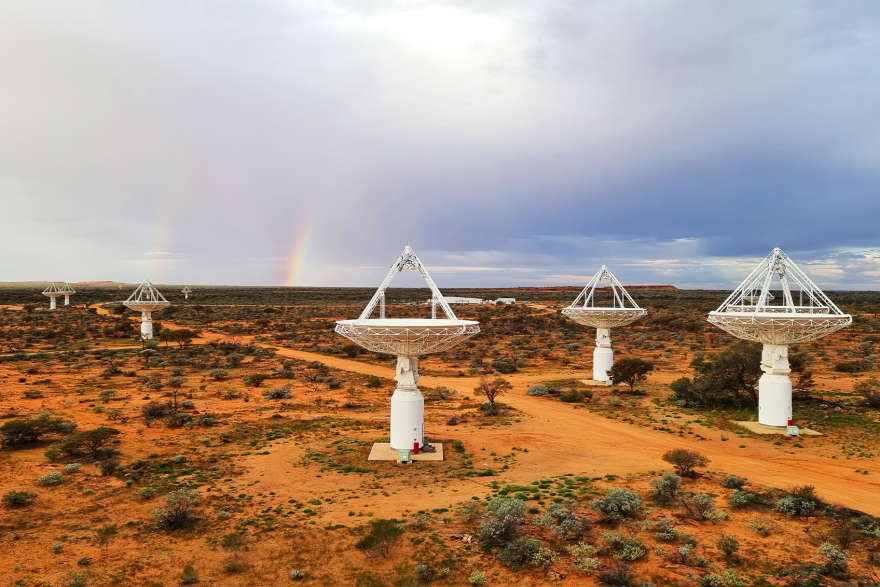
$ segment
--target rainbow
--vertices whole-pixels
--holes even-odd
[[[301,285],[300,281],[302,277],[302,273],[309,247],[310,239],[314,223],[314,208],[304,215],[302,225],[296,236],[289,260],[285,267],[285,274],[283,280],[284,285],[289,286],[296,286]]]

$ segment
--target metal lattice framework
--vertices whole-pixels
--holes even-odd
[[[160,310],[170,305],[170,304],[154,286],[147,280],[137,288],[123,304],[125,306],[133,310],[143,312],[152,312]]]
[[[639,307],[612,272],[604,264],[570,305],[562,310],[562,314],[582,325],[607,329],[626,325],[638,319],[647,314],[646,310]],[[598,286],[607,281],[613,296],[612,306],[608,307],[595,306],[595,293]]]
[[[842,312],[780,248],[776,247],[751,273],[717,310],[709,314],[708,321],[739,338],[767,344],[785,345],[817,339],[848,326],[852,321],[852,317]],[[769,292],[776,276],[779,281],[783,296],[777,305],[769,303],[777,299]],[[794,302],[796,293],[799,303]]]
[[[53,282],[41,293],[48,297],[55,297],[59,296],[64,295],[64,292]]]
[[[192,293],[192,290],[187,286],[185,286],[181,292],[182,293],[187,294]]]
[[[74,289],[67,283],[65,283],[62,287],[58,289],[59,292],[64,295],[68,295],[68,296],[76,293]]]
[[[458,319],[411,247],[407,245],[398,259],[391,267],[388,274],[358,319],[337,321],[336,332],[369,350],[399,355],[416,356],[448,350],[460,342],[480,332],[478,322]],[[414,270],[419,272],[432,292],[432,319],[385,319],[385,292],[397,274],[406,270]],[[436,306],[442,309],[447,319],[436,319]],[[380,308],[380,319],[369,318],[378,304]]]

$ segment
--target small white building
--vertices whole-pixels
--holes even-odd
[[[515,298],[499,298],[494,302],[497,304],[503,304],[512,305],[516,302]]]
[[[446,296],[445,299],[448,304],[479,304],[483,303],[483,300],[479,298],[452,297]]]

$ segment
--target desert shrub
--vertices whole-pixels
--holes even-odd
[[[305,573],[297,569],[294,569],[290,571],[289,575],[292,580],[300,580],[304,578],[305,578]]]
[[[544,568],[548,567],[557,561],[557,556],[556,552],[546,547],[540,546],[537,552],[532,555],[530,562],[535,566]]]
[[[728,502],[731,507],[738,508],[742,508],[749,507],[757,503],[757,497],[755,494],[745,491],[739,490],[735,490],[728,496]]]
[[[848,552],[832,544],[826,542],[819,547],[817,556],[813,560],[817,563],[822,574],[829,575],[841,579],[845,578],[848,574]]]
[[[157,491],[154,487],[145,487],[138,492],[138,496],[143,499],[151,499],[156,495]]]
[[[853,388],[854,392],[862,396],[870,407],[876,408],[880,408],[880,381],[872,377],[872,378],[866,381],[861,381],[855,384]]]
[[[381,387],[382,383],[381,379],[379,377],[368,375],[364,384],[364,387],[369,388],[377,388]]]
[[[641,558],[645,555],[647,551],[643,543],[638,539],[634,537],[623,537],[618,534],[613,532],[603,534],[603,537],[614,558],[619,561],[632,562]]]
[[[715,509],[715,498],[708,494],[702,493],[698,494],[694,494],[686,492],[678,492],[676,497],[679,502],[687,511],[690,515],[699,519],[705,519],[708,512]]]
[[[422,563],[415,566],[415,571],[417,576],[420,581],[426,582],[430,582],[433,578],[433,572],[431,568],[426,564]]]
[[[743,587],[747,585],[747,581],[741,578],[734,572],[730,570],[724,570],[723,572],[717,573],[710,573],[706,575],[699,580],[700,587]]]
[[[538,553],[540,546],[540,542],[536,539],[525,537],[516,537],[504,546],[499,553],[498,557],[501,563],[513,570],[517,570],[527,563],[531,561],[533,556]]]
[[[170,404],[164,403],[159,403],[152,401],[141,407],[141,417],[147,422],[161,418],[168,414],[171,408]]]
[[[177,464],[184,462],[188,459],[187,455],[183,454],[180,454],[175,456],[170,459],[170,462]]]
[[[585,391],[573,388],[559,394],[559,400],[566,403],[577,403],[582,402],[586,396]]]
[[[735,537],[725,534],[716,542],[717,548],[723,552],[728,557],[733,556],[739,549],[739,542]]]
[[[410,526],[414,529],[419,531],[423,530],[427,528],[430,521],[430,516],[423,512],[419,512],[412,518],[410,522]]]
[[[486,585],[487,579],[486,574],[479,570],[475,570],[470,573],[468,577],[468,581],[471,585],[476,586]]]
[[[187,381],[187,377],[177,376],[169,378],[167,385],[174,389],[180,389]]]
[[[195,407],[195,403],[190,400],[186,400],[181,403],[181,408],[184,409],[194,409]]]
[[[506,357],[501,357],[494,359],[491,363],[491,368],[496,371],[502,374],[510,374],[517,371],[517,366],[514,359]]]
[[[808,516],[815,510],[817,505],[815,501],[796,495],[788,495],[776,501],[775,507],[776,511],[783,513],[790,517],[799,516]]]
[[[549,389],[545,386],[541,385],[534,385],[527,390],[527,395],[532,396],[544,396],[550,393]]]
[[[222,381],[227,380],[229,373],[226,369],[214,369],[210,371],[208,375],[217,381]]]
[[[549,528],[556,536],[564,540],[569,540],[581,537],[588,531],[589,519],[585,517],[578,517],[576,514],[576,508],[577,504],[576,500],[567,500],[562,504],[553,503],[549,505],[545,514],[535,521],[536,525]]]
[[[64,547],[63,543],[59,542],[55,542],[57,543],[53,543],[50,547],[51,552],[58,554],[62,552]]]
[[[83,452],[90,455],[96,459],[100,457],[100,454],[106,445],[110,443],[120,432],[116,429],[103,426],[95,429],[81,432],[68,438],[62,443],[60,447],[63,452],[69,455],[75,455]]]
[[[765,537],[771,534],[774,528],[772,522],[766,519],[755,517],[751,517],[746,524],[746,528],[755,532]]]
[[[627,587],[634,581],[635,574],[628,562],[616,558],[615,561],[599,574],[599,579],[604,583],[613,587]]]
[[[118,459],[112,456],[108,456],[110,457],[103,458],[97,461],[97,465],[103,477],[104,476],[111,476],[116,472],[120,465],[120,463]]]
[[[188,526],[197,521],[196,512],[196,507],[200,502],[200,498],[197,492],[187,488],[184,488],[167,493],[164,499],[167,507],[152,509],[151,514],[157,521],[160,528],[171,530],[177,530]]]
[[[264,395],[264,399],[291,399],[293,396],[289,385],[285,384],[274,388],[267,391]]]
[[[387,557],[395,543],[398,541],[404,530],[402,526],[391,520],[379,519],[370,521],[370,532],[355,544],[357,548],[370,551],[375,556]]]
[[[114,398],[117,392],[115,389],[108,389],[100,392],[99,396],[103,402],[107,402]]]
[[[653,371],[654,367],[653,363],[643,359],[632,357],[628,357],[617,360],[606,373],[613,378],[614,383],[627,383],[632,393],[635,383],[642,382],[647,380],[647,374]]]
[[[41,486],[51,486],[61,484],[63,480],[61,473],[57,472],[52,472],[42,476],[38,479],[37,484]]]
[[[471,501],[465,503],[456,510],[456,515],[464,524],[470,524],[481,518],[483,514],[483,509],[480,502]]]
[[[510,541],[516,534],[520,526],[525,520],[525,511],[526,507],[523,501],[516,499],[494,498],[484,507],[484,518],[480,526],[481,539],[487,547],[503,545]]]
[[[733,476],[726,476],[721,480],[721,485],[726,488],[739,490],[747,483],[747,479],[743,477]]]
[[[37,494],[25,491],[16,491],[12,490],[3,495],[2,500],[2,507],[9,508],[23,507],[31,504],[37,496]]]
[[[197,571],[192,563],[187,563],[184,567],[183,571],[181,575],[180,582],[183,585],[194,584],[199,582],[198,574]]]
[[[21,419],[9,421],[0,426],[0,445],[13,447],[36,442],[44,435],[69,432],[69,428],[62,419],[42,418],[34,419]]]
[[[607,491],[606,497],[593,500],[589,508],[601,515],[603,521],[612,522],[616,522],[635,514],[642,505],[642,501],[637,494],[627,489],[615,488]]]
[[[666,452],[663,456],[663,460],[673,465],[680,476],[685,477],[692,475],[696,467],[704,467],[710,462],[709,458],[703,455],[698,452],[685,449],[675,449]]]
[[[62,473],[67,474],[71,474],[79,471],[81,467],[81,463],[70,463],[62,466]]]
[[[678,532],[675,526],[675,518],[660,518],[655,525],[656,534],[654,535],[659,539],[669,541],[675,540],[678,536]]]
[[[458,424],[458,419],[456,416],[452,416],[447,420],[446,425],[449,426],[454,426]]]
[[[653,495],[656,500],[662,503],[667,503],[673,499],[681,486],[682,478],[671,472],[665,472],[662,477],[653,479],[650,484],[654,489]]]
[[[223,571],[230,574],[235,573],[239,573],[246,569],[246,565],[243,561],[235,560],[233,559],[225,562],[223,566]]]

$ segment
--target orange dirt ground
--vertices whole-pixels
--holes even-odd
[[[394,369],[386,363],[276,347],[275,358],[322,362],[357,388],[362,410],[345,412],[327,399],[344,400],[344,390],[317,390],[296,382],[294,389],[297,404],[285,409],[262,397],[263,387],[245,399],[221,400],[216,396],[225,385],[201,378],[208,388],[193,394],[198,412],[216,410],[224,415],[222,425],[201,429],[146,427],[133,416],[145,393],[123,382],[111,384],[121,393],[110,405],[131,405],[132,421],[115,424],[86,406],[99,403],[94,395],[84,400],[72,392],[81,380],[94,379],[100,369],[90,367],[81,372],[56,366],[45,369],[54,382],[43,399],[19,399],[26,386],[11,382],[20,374],[8,363],[0,363],[0,377],[5,377],[0,411],[25,415],[48,411],[76,420],[80,430],[107,424],[120,429],[123,460],[130,461],[156,452],[161,460],[187,453],[195,461],[225,452],[232,457],[215,462],[222,473],[202,495],[202,523],[197,529],[176,534],[151,530],[149,510],[161,504],[161,495],[145,502],[119,478],[100,476],[91,464],[57,488],[36,487],[34,479],[61,466],[44,458],[42,449],[0,450],[0,493],[25,487],[40,495],[27,510],[0,510],[0,585],[57,585],[66,572],[86,572],[95,585],[177,585],[183,564],[193,562],[204,585],[255,586],[289,584],[288,571],[297,567],[307,572],[306,585],[355,585],[357,573],[367,569],[387,578],[412,566],[411,548],[436,562],[457,560],[453,574],[435,583],[465,585],[469,570],[485,569],[491,585],[544,584],[546,571],[512,572],[461,544],[445,550],[406,535],[389,559],[373,559],[351,546],[358,538],[349,529],[375,518],[403,518],[424,510],[448,509],[451,516],[459,503],[491,494],[490,482],[526,486],[534,480],[570,474],[593,479],[591,493],[599,497],[607,487],[630,487],[646,495],[649,480],[670,467],[660,457],[675,447],[697,450],[711,459],[707,474],[685,484],[719,495],[719,505],[727,509],[719,480],[723,472],[748,477],[750,486],[783,488],[810,483],[825,500],[880,517],[880,466],[872,459],[830,458],[839,437],[808,438],[795,452],[790,438],[781,443],[734,432],[736,426],[706,418],[713,425],[693,425],[696,434],[671,434],[602,407],[611,390],[597,387],[590,403],[565,404],[548,397],[530,397],[524,392],[538,382],[588,378],[589,370],[535,368],[505,376],[514,388],[499,400],[513,409],[506,417],[481,420],[472,391],[479,379],[425,374],[419,384],[424,389],[442,387],[459,390],[451,399],[426,402],[426,434],[432,438],[462,440],[476,471],[493,467],[496,477],[454,476],[463,458],[446,445],[447,461],[402,467],[392,463],[369,464],[374,474],[338,473],[310,456],[339,442],[353,449],[336,460],[353,467],[366,467],[370,443],[383,434]],[[772,560],[809,559],[816,550],[804,541],[804,522],[774,518],[776,531],[765,539],[741,527],[755,512],[732,511],[730,520],[718,526],[682,520],[682,526],[711,545],[722,530],[741,539],[744,555],[751,549],[772,551]],[[297,428],[295,434],[258,442],[257,448],[219,443],[218,435],[234,426],[268,426],[277,412],[288,426],[322,422],[321,418],[346,418],[355,424]],[[637,405],[645,417],[691,420],[696,416],[660,403],[668,394],[667,383],[691,372],[684,362],[652,374]],[[297,516],[276,520],[277,532],[258,533],[255,525],[240,524],[272,508],[287,507],[288,501],[320,500],[311,518]],[[240,575],[221,572],[221,566],[233,556],[218,546],[218,538],[231,531],[235,523],[251,541],[250,551],[238,555],[247,567]],[[687,584],[686,572],[649,555],[641,570],[657,584]],[[561,563],[553,566],[568,584],[597,584],[597,580]],[[467,531],[458,521],[441,522],[438,515],[426,535]],[[94,528],[113,523],[119,534],[103,545],[95,541]],[[852,383],[819,375],[816,384],[849,390]],[[767,581],[767,570],[745,563],[740,573]],[[200,345],[229,338],[206,329],[193,344]],[[365,375],[383,378],[381,390],[360,388]],[[139,349],[139,345],[106,341],[93,348]],[[450,415],[469,414],[467,421],[451,427],[445,423]],[[226,496],[248,493],[248,504],[232,503]],[[442,367],[433,357],[424,361],[425,373]],[[233,513],[227,521],[216,515],[225,506]],[[49,552],[54,542],[66,544],[60,554]],[[76,564],[84,555],[93,558],[88,568]],[[240,336],[240,343],[254,342],[251,336]],[[338,524],[346,529],[321,530]],[[164,321],[165,329],[181,327]]]

